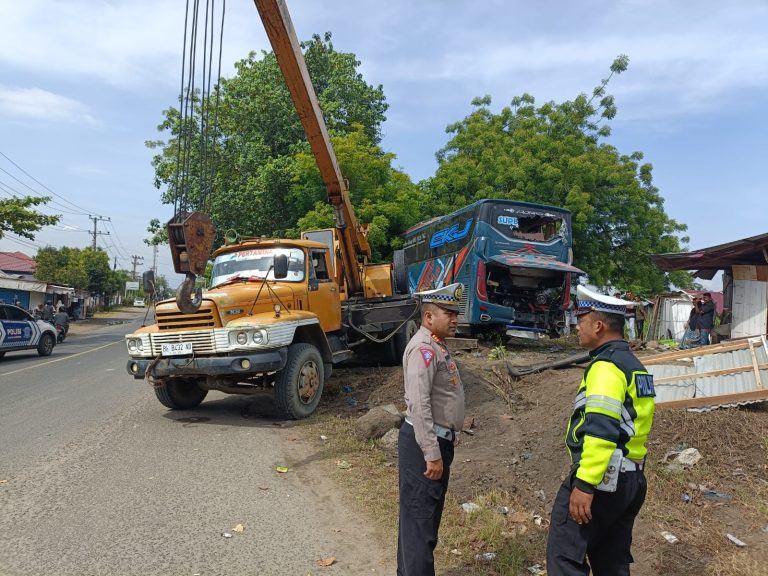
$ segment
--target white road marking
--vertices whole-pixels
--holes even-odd
[[[28,370],[71,359],[82,355],[89,354],[113,345],[124,342],[124,340],[120,340],[89,350],[73,354],[65,357],[59,358],[36,364],[12,371],[8,372],[0,373],[0,377],[16,374]]]

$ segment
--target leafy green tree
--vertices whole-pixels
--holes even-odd
[[[156,187],[163,190],[163,202],[180,203],[186,198],[190,207],[207,209],[217,227],[219,242],[227,229],[233,228],[243,236],[262,235],[275,236],[285,234],[324,194],[322,186],[306,198],[297,195],[305,183],[298,181],[307,170],[294,156],[307,149],[304,133],[273,52],[263,52],[258,59],[255,52],[236,64],[237,76],[221,81],[220,93],[211,95],[211,99],[220,98],[216,130],[209,122],[204,154],[200,145],[199,119],[202,108],[197,96],[193,117],[185,123],[177,107],[164,111],[165,118],[159,129],[168,139],[148,142],[147,146],[158,151],[153,160]],[[378,146],[381,136],[380,129],[387,107],[382,88],[369,85],[357,71],[359,63],[353,54],[335,51],[328,32],[324,37],[314,36],[302,45],[308,69],[330,133],[338,136],[358,132],[373,146]],[[187,171],[177,162],[180,138],[191,136],[186,155],[191,170]]]
[[[83,249],[66,247],[58,249],[53,247],[46,247],[39,250],[35,258],[37,265],[35,274],[36,278],[44,282],[68,286],[96,293],[110,294],[122,290],[123,285],[120,274],[111,270],[108,254],[100,249],[87,248]]]
[[[380,147],[369,140],[362,127],[356,125],[351,133],[332,138],[339,165],[349,184],[350,196],[359,222],[368,224],[368,239],[371,246],[373,262],[389,259],[393,250],[401,246],[400,234],[421,219],[424,194],[404,173],[392,168],[393,154],[383,152]],[[294,174],[293,183],[286,201],[294,213],[305,215],[298,219],[296,226],[288,231],[288,236],[297,237],[302,230],[332,227],[334,223],[332,207],[325,201],[326,192],[319,172],[307,144],[294,158]]]
[[[50,201],[50,197],[26,196],[0,200],[0,239],[8,232],[33,240],[35,239],[35,233],[45,226],[57,224],[61,217],[57,215],[47,215],[37,212],[33,207],[45,204]]]
[[[562,103],[549,102],[537,107],[533,97],[527,94],[513,98],[510,105],[495,114],[490,110],[491,98],[487,96],[473,100],[475,110],[463,120],[447,127],[452,139],[437,155],[439,165],[435,176],[424,183],[431,200],[426,205],[431,215],[443,214],[483,198],[503,198],[565,207],[573,213],[574,263],[588,273],[591,281],[599,285],[611,283],[641,293],[654,293],[666,288],[670,280],[649,259],[650,253],[675,252],[689,239],[679,236],[687,227],[670,218],[664,211],[664,200],[652,180],[652,164],[642,162],[643,153],[624,154],[604,141],[610,134],[609,122],[617,113],[613,97],[605,94],[610,75],[588,96],[583,94]],[[628,64],[627,56],[620,56],[611,65],[611,75],[625,71]]]

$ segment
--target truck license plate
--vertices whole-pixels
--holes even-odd
[[[185,343],[165,343],[161,344],[161,355],[166,356],[185,355],[193,353],[193,346],[191,342],[187,342]]]

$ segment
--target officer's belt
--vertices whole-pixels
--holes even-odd
[[[438,437],[451,441],[454,440],[458,433],[446,427],[434,423],[432,429]],[[412,426],[414,425],[412,421],[409,417],[405,417],[405,422]]]
[[[642,471],[644,468],[644,461],[640,462],[624,458],[622,462],[620,469],[621,472],[627,472]]]

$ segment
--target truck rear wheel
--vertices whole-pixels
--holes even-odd
[[[404,250],[395,250],[393,253],[393,286],[395,294],[409,294],[410,292],[408,277],[408,273]]]
[[[157,398],[164,406],[170,409],[181,410],[188,410],[196,407],[203,401],[206,396],[208,391],[200,388],[197,382],[194,378],[170,378],[162,385],[153,387]]]
[[[401,365],[405,349],[419,327],[415,320],[408,320],[389,341],[389,352],[388,350],[389,359],[392,365]]]
[[[275,401],[278,409],[288,417],[296,419],[306,418],[312,414],[319,404],[322,393],[324,381],[324,371],[323,360],[318,350],[313,345],[305,343],[297,343],[289,347],[286,365],[277,375],[275,382]]]

